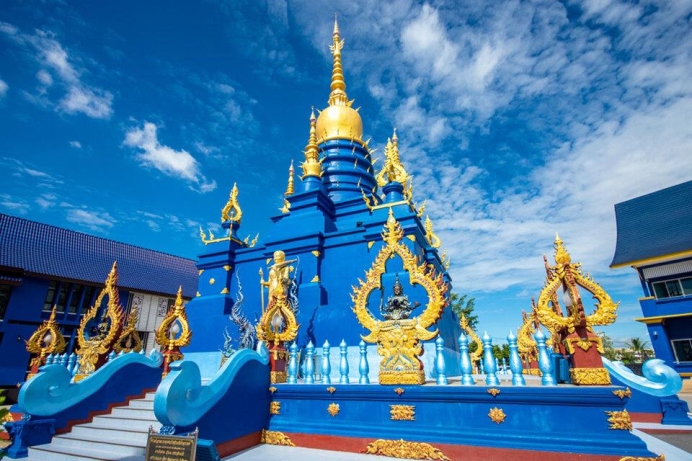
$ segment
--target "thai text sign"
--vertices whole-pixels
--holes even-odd
[[[188,436],[173,436],[150,433],[148,438],[145,457],[145,461],[194,461],[196,452],[197,431]]]

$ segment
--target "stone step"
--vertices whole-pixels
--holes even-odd
[[[110,414],[115,417],[119,418],[136,419],[150,419],[154,418],[153,408],[143,408],[121,407],[116,407],[112,409]]]
[[[105,426],[101,426],[91,423],[92,424],[78,425],[73,427],[70,434],[77,437],[93,438],[97,438],[105,440],[123,438],[130,440],[139,444],[142,446],[146,445],[148,437],[148,430],[143,428],[139,429],[133,429],[127,426],[117,428]]]
[[[56,448],[50,444],[31,447],[28,450],[28,461],[110,461],[130,459],[143,459],[143,455],[128,456],[121,453],[81,448],[74,448],[67,451],[61,451],[60,447]]]
[[[160,429],[161,423],[157,420],[152,412],[150,412],[147,419],[120,418],[112,415],[104,415],[93,417],[93,423],[98,426],[118,429],[125,428],[129,430],[148,430],[151,425],[156,430]]]
[[[145,409],[146,409],[152,412],[154,403],[153,400],[143,399],[135,399],[137,400],[132,400],[130,401],[128,406],[123,408]]]
[[[73,449],[78,448],[107,452],[118,453],[122,455],[143,455],[145,451],[146,441],[142,444],[130,438],[124,438],[122,434],[117,438],[113,438],[103,439],[97,436],[76,435],[69,433],[53,437],[51,444],[55,449],[64,452],[69,452]]]

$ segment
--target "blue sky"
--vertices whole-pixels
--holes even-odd
[[[331,69],[329,49],[334,11],[338,13],[344,43],[343,60],[348,94],[361,108],[365,134],[380,155],[393,127],[397,126],[401,157],[413,178],[416,201],[427,199],[427,210],[451,259],[455,290],[476,297],[482,328],[498,339],[520,324],[521,313],[539,293],[544,277],[542,254],[552,257],[552,244],[557,231],[574,258],[621,303],[617,325],[605,329],[616,340],[646,335],[645,327],[631,320],[639,315],[640,286],[633,269],[608,269],[615,247],[614,203],[692,179],[692,57],[691,2],[679,0],[653,2],[589,1],[457,1],[420,3],[411,1],[267,1],[133,2],[4,1],[0,13],[0,211],[191,258],[202,250],[198,227],[215,228],[233,183],[237,181],[244,214],[240,235],[266,234],[282,202],[290,160],[300,161],[307,139],[310,107],[326,107]]]

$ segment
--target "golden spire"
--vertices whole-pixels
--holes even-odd
[[[351,107],[353,101],[349,101],[346,92],[346,86],[343,71],[341,56],[341,51],[345,42],[341,38],[337,19],[335,14],[335,20],[332,41],[330,48],[333,58],[333,66],[331,83],[330,87],[331,91],[328,101],[329,106],[321,112],[316,124],[318,142],[339,138],[343,139],[358,140],[362,145],[362,121],[357,111]]]
[[[400,159],[398,145],[398,139],[395,128],[392,138],[387,140],[387,144],[385,148],[385,162],[380,172],[376,176],[376,180],[381,188],[389,182],[397,182],[403,185],[408,181],[409,177]]]
[[[242,216],[242,211],[240,207],[237,199],[238,195],[238,191],[237,184],[235,183],[230,193],[228,202],[222,210],[221,219],[222,222],[227,221],[236,222],[240,223]]]
[[[290,163],[289,171],[288,182],[286,190],[284,194],[287,197],[293,195],[295,191],[294,186],[294,171],[293,160],[291,160],[291,165]]]
[[[556,232],[555,245],[555,259],[556,263],[560,265],[567,264],[571,262],[571,257],[565,248],[562,241]]]
[[[303,172],[303,176],[301,179],[312,176],[320,178],[322,174],[321,167],[321,162],[319,159],[319,153],[317,144],[316,127],[316,119],[313,108],[310,118],[310,131],[308,143],[305,150],[305,162],[301,166]]]

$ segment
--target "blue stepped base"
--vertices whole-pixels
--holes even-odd
[[[608,411],[623,411],[626,402],[612,393],[621,387],[512,387],[498,386],[500,393],[493,397],[486,386],[433,386],[326,385],[282,384],[277,386],[272,398],[279,411],[270,418],[268,429],[281,432],[375,440],[379,439],[416,441],[437,444],[548,452],[571,453],[609,457],[655,457],[641,440],[626,430],[615,430],[610,427]],[[392,420],[392,404],[413,406],[413,420]],[[492,421],[488,414],[493,407],[501,410],[507,417],[500,423]],[[333,417],[327,410],[331,403],[339,404],[339,413]]]

